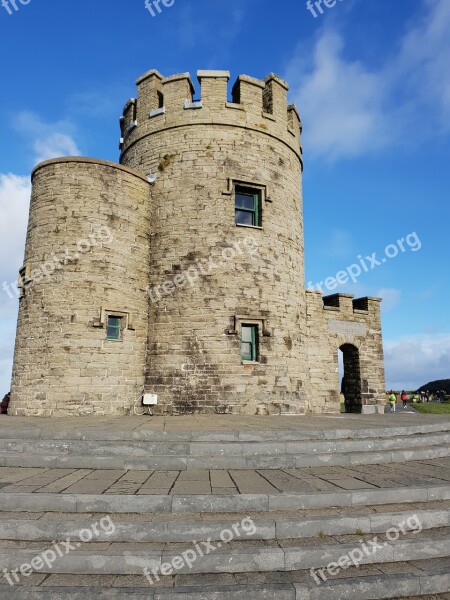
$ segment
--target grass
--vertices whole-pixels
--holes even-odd
[[[450,414],[450,403],[415,403],[411,406],[419,412],[425,414]]]

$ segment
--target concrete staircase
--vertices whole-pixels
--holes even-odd
[[[140,429],[105,428],[100,424],[87,430],[61,426],[54,421],[29,429],[11,419],[0,430],[0,571],[7,570],[0,582],[0,599],[71,599],[92,598],[173,600],[360,600],[404,598],[450,598],[449,529],[450,481],[448,452],[450,421],[424,420],[416,425],[397,423],[388,427],[345,427],[308,430],[276,427],[259,431],[248,428],[212,431]],[[301,490],[302,486],[316,486],[314,492]],[[210,493],[203,493],[208,480]]]

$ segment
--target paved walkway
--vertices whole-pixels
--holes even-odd
[[[373,415],[354,415],[350,414],[334,415],[295,415],[274,417],[238,415],[191,415],[167,417],[161,416],[102,417],[95,416],[87,417],[48,418],[0,416],[0,427],[17,428],[65,429],[84,430],[92,428],[125,431],[137,431],[141,430],[158,431],[213,431],[236,430],[271,430],[278,429],[319,430],[381,428],[450,422],[450,415],[425,415],[404,410],[400,406],[395,414]]]
[[[329,492],[347,490],[393,488],[415,486],[445,485],[450,482],[450,458],[393,464],[344,467],[324,467],[268,470],[140,471],[74,469],[57,469],[0,467],[0,491],[10,493],[113,494],[180,495],[199,495],[274,494],[286,492]]]

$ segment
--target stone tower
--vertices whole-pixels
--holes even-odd
[[[13,375],[11,413],[24,415],[125,414],[140,412],[143,393],[158,397],[153,413],[183,414],[193,412],[268,414],[339,411],[337,348],[343,348],[350,409],[373,406],[385,394],[379,301],[339,295],[328,297],[305,291],[301,181],[302,173],[301,124],[296,107],[287,104],[287,84],[273,73],[262,80],[240,75],[228,97],[228,71],[198,71],[201,92],[197,100],[189,73],[165,78],[154,70],[137,79],[138,97],[127,102],[121,119],[120,164],[76,158],[47,161],[35,169],[24,267],[21,271],[21,298]],[[52,270],[48,265],[63,253],[65,262]],[[41,264],[47,264],[48,275],[40,277]]]
[[[123,121],[121,163],[155,179],[151,194],[151,243],[150,262],[151,284],[148,366],[146,376],[146,390],[158,394],[158,406],[175,408],[179,413],[187,410],[228,411],[235,407],[252,413],[283,391],[287,404],[302,404],[301,392],[305,376],[305,357],[300,338],[304,330],[304,286],[301,178],[300,122],[295,107],[287,105],[287,84],[273,74],[263,81],[245,76],[239,77],[232,91],[232,102],[227,102],[228,72],[200,71],[201,100],[193,101],[194,88],[188,73],[164,78],[155,70],[139,78],[137,100],[126,104]],[[235,193],[241,190],[256,194],[259,213],[255,223],[236,225]],[[257,360],[243,362],[241,354],[241,328],[243,323],[255,325],[259,348]],[[166,293],[157,286],[174,284],[177,274],[192,273],[194,281]]]

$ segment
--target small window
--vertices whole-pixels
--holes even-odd
[[[241,327],[241,357],[243,361],[249,361],[256,362],[258,358],[258,325],[247,325],[243,324]]]
[[[235,221],[237,225],[257,226],[261,226],[261,193],[259,190],[236,186],[235,191]]]
[[[113,316],[108,316],[107,321],[107,340],[121,340],[121,317]]]

